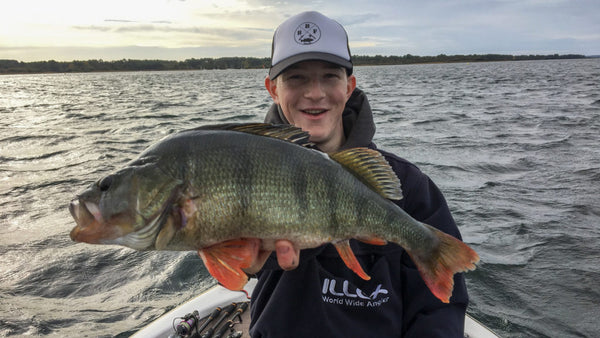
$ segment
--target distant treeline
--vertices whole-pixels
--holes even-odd
[[[373,56],[353,56],[353,63],[356,65],[391,65],[406,64],[429,63],[444,63],[467,62],[481,62],[504,61],[542,60],[559,59],[575,59],[586,58],[585,55],[572,54],[562,55],[557,54],[547,55],[515,55],[493,54],[484,54],[480,55],[476,54],[466,55],[448,55],[442,54],[435,56],[418,56],[407,54],[403,56],[383,56],[379,55]]]
[[[15,60],[0,59],[0,74],[37,73],[60,73],[83,72],[170,70],[230,69],[250,69],[269,68],[271,58],[237,57],[214,58],[188,59],[184,61],[152,60],[140,60],[126,59],[115,61],[94,60],[61,62],[52,60],[48,61],[22,62]],[[442,54],[435,56],[418,56],[407,54],[403,56],[367,56],[357,55],[353,56],[353,62],[355,66],[368,65],[393,65],[427,63],[474,62],[505,61],[534,60],[563,59],[577,59],[587,57],[583,55],[573,54],[561,55],[557,54],[549,55],[511,55],[495,54],[475,55],[448,55]]]

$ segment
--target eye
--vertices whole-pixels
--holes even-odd
[[[324,77],[327,79],[337,79],[341,78],[340,74],[335,72],[330,72],[332,73],[326,73]]]
[[[110,187],[113,181],[113,175],[109,175],[100,180],[97,184],[101,191],[107,191]]]
[[[300,81],[304,79],[304,77],[302,74],[298,73],[292,73],[294,72],[287,74],[287,76],[285,76],[284,81]]]

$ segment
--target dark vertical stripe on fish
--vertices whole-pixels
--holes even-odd
[[[396,226],[396,221],[398,220],[398,216],[391,208],[387,208],[385,213],[385,217],[383,225],[387,227],[389,227],[389,229],[397,229],[401,230],[404,228]],[[403,234],[397,234],[399,238],[403,238]]]
[[[367,209],[369,207],[369,203],[365,203],[364,199],[354,197],[352,202],[355,209],[355,214],[357,218],[356,221],[359,229],[365,229],[365,218],[368,214]],[[354,184],[354,196],[358,196],[359,191],[362,187],[362,185],[359,181]]]
[[[255,171],[255,164],[252,160],[247,151],[245,151],[235,155],[237,158],[232,159],[235,161],[240,161],[239,169],[240,171],[239,175],[237,175],[238,185],[237,189],[238,191],[240,203],[240,216],[243,221],[248,217],[248,211],[251,206],[254,193],[253,190],[253,186],[254,176],[258,174]],[[245,174],[241,171],[246,171],[246,174]]]
[[[336,175],[334,170],[325,170],[324,173],[325,175],[323,184],[325,185],[327,193],[329,203],[328,204],[331,211],[330,216],[330,224],[334,234],[339,233],[339,226],[340,224],[338,216],[341,211],[339,204],[339,200],[338,195],[339,191],[337,183]]]
[[[308,177],[311,167],[307,166],[296,166],[296,177],[293,186],[293,191],[300,210],[299,220],[302,224],[305,222],[308,216],[309,212],[309,198],[307,188],[308,190]]]

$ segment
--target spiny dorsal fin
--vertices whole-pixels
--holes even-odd
[[[266,136],[286,141],[310,148],[314,147],[313,143],[309,141],[309,134],[301,129],[292,125],[261,123],[229,123],[231,124],[209,125],[200,127],[194,129],[217,130],[226,130],[242,132],[262,136]]]
[[[367,148],[352,148],[337,152],[329,155],[332,159],[339,163],[379,194],[386,198],[394,200],[398,200],[402,199],[401,183],[392,168],[382,155],[378,151]]]

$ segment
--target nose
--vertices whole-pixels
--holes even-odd
[[[322,84],[319,80],[313,80],[309,82],[305,91],[305,97],[314,100],[318,100],[324,98],[326,94],[324,88]]]

